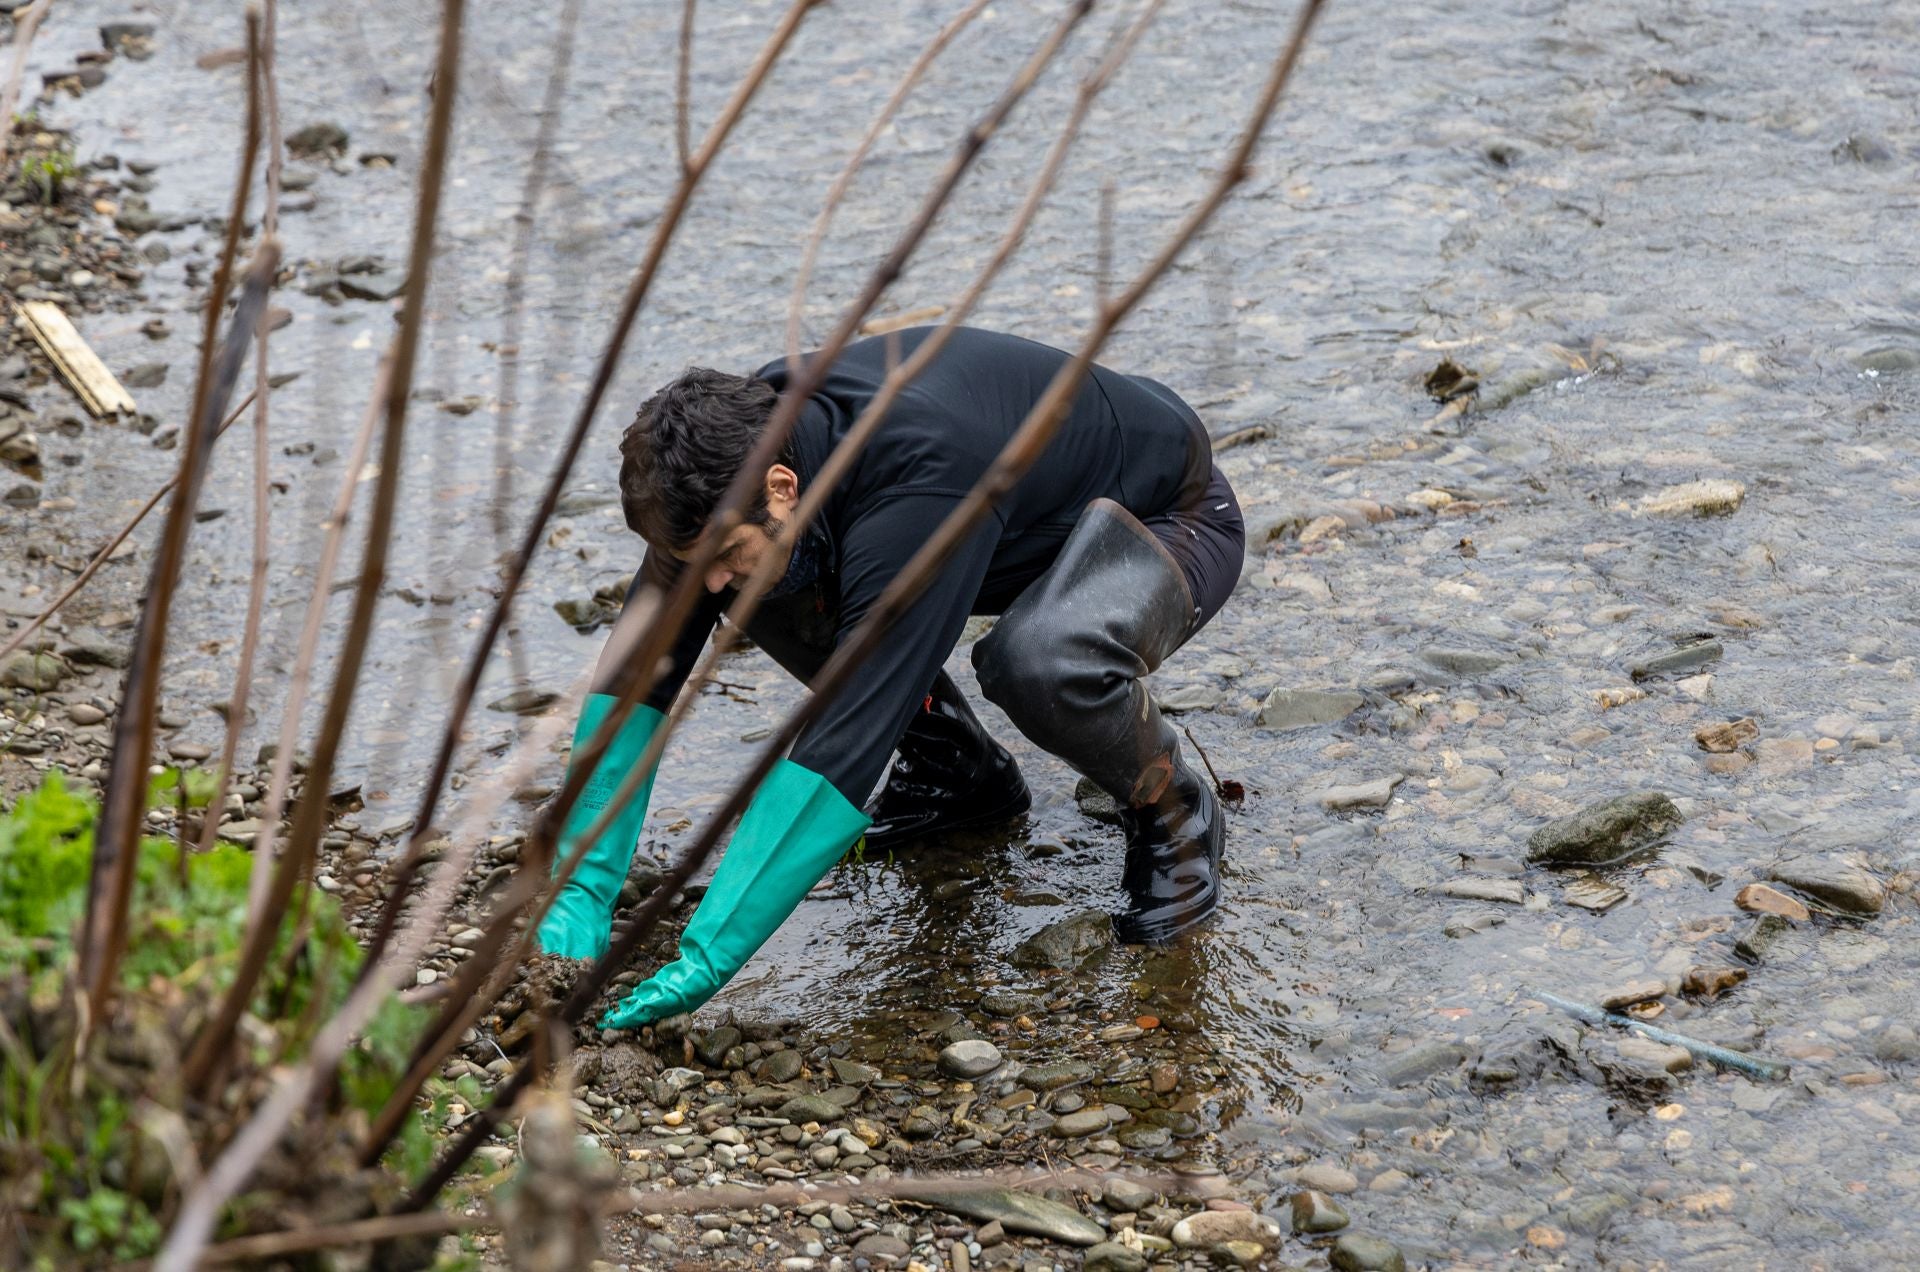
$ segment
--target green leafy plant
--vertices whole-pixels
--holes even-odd
[[[56,203],[66,187],[78,174],[71,150],[57,149],[33,154],[22,160],[21,173],[38,202],[44,206],[51,206]]]

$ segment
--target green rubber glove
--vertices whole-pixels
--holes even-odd
[[[682,935],[679,958],[638,986],[604,1018],[603,1028],[633,1028],[699,1007],[723,987],[791,914],[806,894],[857,842],[872,820],[852,805],[824,778],[785,758],[765,777],[743,817],[694,915]]]
[[[597,959],[605,952],[610,938],[613,911],[626,876],[648,806],[654,777],[650,772],[638,792],[597,843],[590,846],[572,878],[561,891],[538,929],[540,948],[546,953],[572,958]],[[563,825],[555,860],[556,872],[610,803],[664,718],[657,709],[636,704],[611,742]],[[573,740],[575,754],[587,746],[620,701],[613,695],[590,694],[584,703]]]

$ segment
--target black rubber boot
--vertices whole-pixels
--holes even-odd
[[[1183,573],[1154,535],[1124,508],[1104,498],[1090,503],[1047,572],[1028,588],[973,651],[983,691],[1031,739],[1101,786],[1121,804],[1128,845],[1122,880],[1129,906],[1114,916],[1115,933],[1126,943],[1165,942],[1206,918],[1219,903],[1225,820],[1213,791],[1185,760],[1176,733],[1161,715],[1142,680],[1186,640],[1194,624],[1195,608]]]
[[[1013,757],[986,732],[951,679],[941,671],[922,710],[916,712],[900,742],[887,781],[865,810],[874,821],[865,834],[869,850],[885,852],[934,834],[999,824],[1025,813],[1031,804],[1028,788]]]

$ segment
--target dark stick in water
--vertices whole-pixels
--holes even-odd
[[[1696,1057],[1763,1081],[1784,1081],[1791,1075],[1787,1063],[1751,1056],[1707,1043],[1597,1007],[1576,1002],[1545,991],[1526,989],[1525,993],[1590,1024],[1610,1024],[1619,1026],[1658,1042],[1683,1047]]]

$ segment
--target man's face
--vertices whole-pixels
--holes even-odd
[[[783,550],[776,542],[782,526],[791,515],[798,499],[798,477],[790,468],[776,464],[766,472],[765,491],[770,521],[763,525],[738,525],[725,539],[719,553],[707,568],[703,581],[710,592],[715,593],[748,579],[769,555],[777,554],[780,558],[770,567],[774,580],[785,570],[790,549]],[[691,549],[672,553],[681,561],[691,560],[695,552]]]

